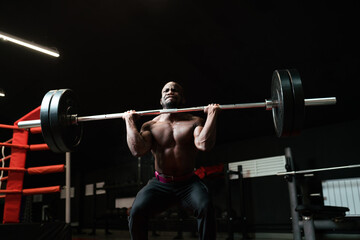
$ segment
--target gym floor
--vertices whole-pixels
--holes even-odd
[[[97,235],[92,235],[88,233],[77,234],[73,234],[72,240],[130,240],[129,232],[125,231],[111,231],[111,234],[106,235],[104,231],[100,230],[95,234]],[[149,231],[149,240],[167,240],[176,239],[191,240],[195,240],[199,238],[193,234],[188,232],[184,232],[182,238],[179,238],[176,232],[167,232],[157,232],[157,235],[155,236]],[[252,239],[261,240],[268,240],[272,239],[283,240],[288,240],[292,239],[291,234],[266,234]],[[228,236],[227,233],[217,233],[217,240],[226,240]],[[242,239],[242,235],[235,232],[234,236],[234,240]]]
[[[84,232],[80,234],[76,233],[73,233],[72,240],[130,240],[130,237],[128,231],[111,230],[111,234],[105,234],[105,230],[97,230],[96,235],[92,235],[90,230]],[[149,240],[169,240],[173,239],[194,240],[199,239],[188,232],[183,232],[183,238],[176,238],[178,233],[165,231],[163,232],[157,232],[159,235],[155,236],[149,231]],[[255,240],[292,240],[293,238],[291,233],[257,233],[250,236]],[[360,234],[326,234],[321,237],[322,240],[360,240]],[[226,240],[228,236],[227,233],[217,233],[217,240]],[[234,240],[238,240],[243,239],[241,234],[235,232],[234,236]]]

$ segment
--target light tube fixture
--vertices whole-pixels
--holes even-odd
[[[32,49],[43,53],[46,54],[50,55],[54,57],[58,57],[60,56],[59,52],[53,49],[48,48],[32,42],[28,41],[12,35],[0,31],[0,39],[2,39],[6,41],[9,41],[16,44]]]
[[[0,90],[0,97],[5,97],[5,92],[1,87]]]

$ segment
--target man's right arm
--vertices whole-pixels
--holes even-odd
[[[150,150],[151,146],[151,139],[152,141],[151,133],[147,127],[143,127],[147,125],[146,123],[142,128],[141,132],[138,131],[135,123],[134,116],[137,114],[131,111],[125,114],[123,118],[124,119],[126,124],[127,140],[128,146],[133,156],[141,156],[148,152]]]

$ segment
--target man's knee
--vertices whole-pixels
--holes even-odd
[[[140,208],[135,205],[134,204],[129,213],[128,222],[129,229],[131,237],[131,239],[147,239],[147,230],[148,232],[147,225],[147,219],[145,215]]]
[[[201,201],[198,207],[197,211],[198,213],[198,217],[200,217],[212,215],[214,210],[213,207],[212,203],[210,199],[206,199],[206,200]]]
[[[129,218],[132,219],[144,218],[146,214],[145,215],[146,211],[142,208],[144,207],[137,205],[133,205],[131,209],[129,214]]]

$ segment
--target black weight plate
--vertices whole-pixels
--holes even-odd
[[[291,134],[291,136],[296,136],[300,134],[302,129],[305,116],[305,112],[304,95],[300,75],[296,69],[290,69],[286,72],[288,72],[290,79],[292,87],[293,97],[294,101],[293,114],[294,114],[293,119],[293,128]]]
[[[53,96],[57,91],[58,90],[52,90],[45,94],[41,104],[40,114],[41,128],[43,137],[45,142],[52,151],[56,152],[60,152],[60,150],[56,144],[54,138],[52,134],[52,129],[51,129],[49,116],[51,100],[52,100]]]
[[[77,98],[73,91],[69,89],[61,89],[56,92],[53,97],[50,106],[50,125],[52,130],[52,134],[55,142],[61,152],[72,152],[79,144],[81,140],[82,134],[82,125],[73,124],[72,121],[71,116],[78,113],[78,103]]]
[[[272,77],[271,94],[271,98],[274,105],[272,109],[273,119],[274,124],[276,133],[278,137],[290,136],[292,131],[293,113],[293,99],[292,88],[291,84],[287,70],[275,70]]]

